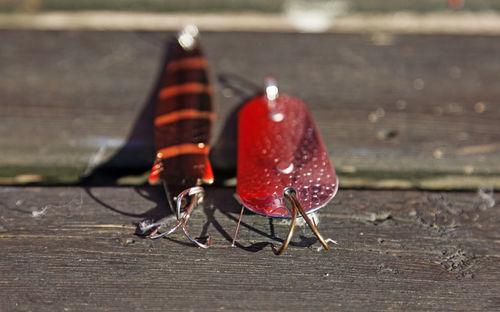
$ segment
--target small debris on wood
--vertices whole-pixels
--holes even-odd
[[[480,201],[477,207],[479,210],[484,211],[488,210],[489,208],[493,208],[496,204],[496,202],[493,196],[494,192],[493,188],[489,189],[479,189],[478,192],[478,196],[480,200]]]
[[[381,129],[377,131],[376,135],[377,139],[382,140],[386,140],[394,138],[399,134],[397,130],[383,129]]]
[[[364,218],[365,220],[375,225],[377,225],[387,220],[393,219],[390,213],[388,212],[382,212],[380,213],[370,213],[370,215]]]
[[[71,207],[76,206],[74,207],[79,208],[82,206],[83,202],[83,195],[81,192],[79,196],[80,198],[79,200],[77,199],[78,195],[71,199],[68,203],[60,205],[53,205],[49,204],[38,210],[31,211],[32,217],[38,217],[42,216],[47,212],[49,208],[60,208]],[[16,202],[16,206],[18,206],[18,207],[23,204],[22,200],[20,200]]]
[[[377,108],[376,111],[372,112],[370,112],[368,116],[368,120],[373,123],[377,122],[379,119],[385,117],[385,110],[382,108]]]
[[[450,273],[459,273],[463,272],[471,267],[475,258],[473,255],[469,255],[467,252],[462,249],[460,249],[445,257],[439,264]],[[446,251],[442,253],[446,256]]]
[[[49,207],[50,206],[46,206],[41,209],[39,210],[32,211],[32,216],[34,217],[38,217],[45,214]]]
[[[477,102],[476,104],[475,102],[474,108],[475,112],[479,114],[483,113],[486,109],[486,104],[482,102]]]
[[[156,223],[151,220],[147,219],[140,222],[139,221],[138,228],[141,233],[145,233],[152,229],[157,227],[161,225],[160,223]]]
[[[121,238],[120,241],[121,242],[123,246],[131,245],[135,243],[135,240],[131,238]]]

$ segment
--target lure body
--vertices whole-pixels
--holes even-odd
[[[214,179],[211,166],[208,159],[210,134],[214,117],[212,100],[213,88],[209,83],[207,71],[208,64],[195,40],[186,43],[182,41],[183,33],[171,44],[168,59],[157,95],[156,112],[154,121],[156,157],[149,179],[151,185],[163,181],[171,208],[174,209],[173,198],[188,188],[205,183],[212,183]]]
[[[306,213],[310,213],[326,205],[335,195],[338,188],[338,182],[336,174],[324,145],[310,113],[304,103],[297,98],[284,94],[275,97],[264,94],[249,101],[239,113],[238,142],[237,193],[243,205],[252,211],[266,216],[288,218],[292,217],[292,212],[286,207],[284,193],[288,189],[293,188]]]

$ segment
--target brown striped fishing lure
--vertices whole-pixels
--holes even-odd
[[[157,95],[155,120],[154,118],[156,158],[149,179],[150,184],[163,183],[170,207],[177,216],[177,224],[166,232],[157,235],[157,228],[151,237],[156,238],[169,234],[181,226],[189,239],[200,247],[207,248],[210,240],[205,244],[200,243],[189,234],[186,229],[186,224],[194,207],[203,200],[204,191],[200,184],[212,184],[214,179],[211,166],[208,158],[210,133],[214,117],[212,100],[213,94],[213,89],[209,82],[207,71],[208,63],[204,57],[197,41],[198,29],[193,25],[188,25],[178,34],[177,39],[171,44],[168,59]]]

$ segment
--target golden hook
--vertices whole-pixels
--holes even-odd
[[[287,188],[284,192],[284,196],[291,202],[292,206],[292,216],[290,228],[287,237],[279,250],[272,244],[271,245],[273,252],[277,255],[281,255],[287,248],[290,242],[293,235],[296,224],[297,211],[299,211],[302,216],[315,235],[321,243],[326,250],[330,250],[330,247],[319,232],[319,231],[313,221],[309,218],[307,214],[304,210],[297,197],[295,189],[291,188]]]

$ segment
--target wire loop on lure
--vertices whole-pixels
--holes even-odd
[[[202,187],[196,186],[187,189],[180,193],[176,200],[176,214],[178,222],[175,225],[165,232],[161,234],[151,236],[152,239],[160,238],[169,234],[173,232],[182,225],[183,232],[190,241],[194,243],[199,247],[204,248],[208,248],[210,244],[211,238],[209,234],[206,244],[201,243],[191,236],[187,230],[186,225],[195,206],[200,203],[203,199],[204,194],[204,190]],[[181,215],[182,202],[186,200],[186,195],[192,197],[186,208],[184,212]]]
[[[315,235],[321,243],[326,250],[330,250],[330,246],[328,244],[319,232],[314,222],[309,218],[307,214],[304,210],[297,197],[295,189],[291,188],[287,188],[284,192],[284,196],[291,202],[292,208],[292,217],[289,231],[287,236],[282,246],[278,250],[272,243],[271,245],[273,252],[277,255],[281,255],[287,248],[290,242],[293,235],[296,224],[297,211],[302,215],[302,216]]]
[[[276,105],[276,101],[279,95],[279,92],[276,80],[272,76],[268,75],[270,76],[266,76],[265,83],[266,86],[265,90],[265,94],[267,101],[269,112],[269,117],[272,121],[277,122],[281,122],[284,118],[284,114],[278,111]]]
[[[184,50],[189,51],[193,49],[196,45],[196,41],[199,34],[199,31],[196,25],[192,24],[188,24],[178,33],[177,38],[179,44]]]

